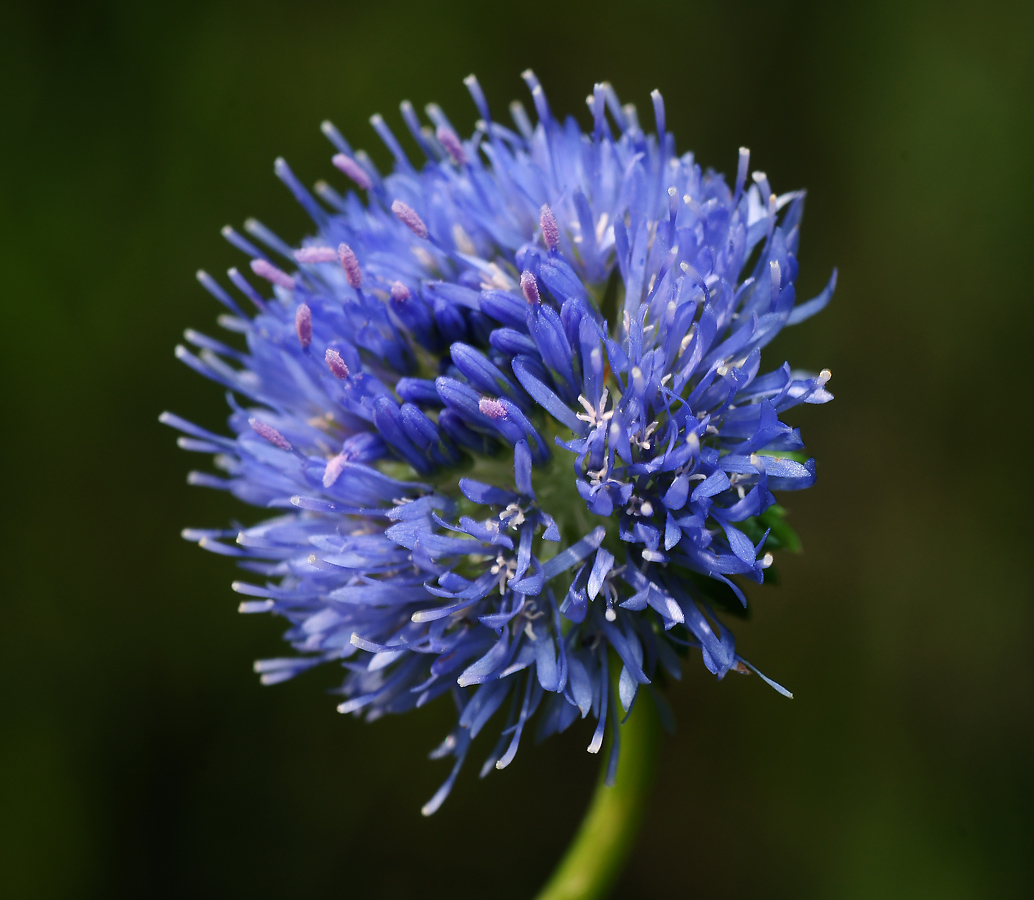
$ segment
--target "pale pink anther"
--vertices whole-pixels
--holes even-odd
[[[355,254],[347,244],[341,243],[338,248],[338,256],[345,273],[350,286],[356,289],[362,286],[362,272],[358,261]]]
[[[331,247],[306,247],[295,251],[294,256],[297,263],[304,264],[324,263],[336,261],[338,257],[336,252]]]
[[[468,162],[468,158],[464,147],[456,133],[446,126],[442,125],[437,128],[436,135],[438,139],[455,163],[462,166]]]
[[[324,472],[323,481],[324,486],[329,488],[336,482],[344,468],[345,464],[349,461],[346,453],[340,453],[328,461]]]
[[[402,303],[408,300],[411,295],[409,288],[401,282],[396,281],[391,284],[390,293],[392,300],[398,303]]]
[[[503,418],[507,415],[507,411],[505,407],[498,399],[486,398],[479,399],[479,409],[481,413],[494,420]]]
[[[540,303],[540,296],[536,280],[533,274],[529,271],[525,270],[522,274],[520,280],[521,288],[525,298],[529,305],[536,305]]]
[[[353,159],[345,154],[339,153],[332,158],[332,164],[347,176],[359,187],[364,190],[369,190],[372,185],[371,179],[362,167]]]
[[[554,216],[548,204],[543,204],[540,211],[540,223],[544,241],[547,247],[550,251],[554,251],[557,247],[559,242],[559,229]]]
[[[307,304],[301,303],[297,309],[295,319],[296,330],[299,341],[303,349],[308,348],[312,340],[312,322],[311,311]]]
[[[294,290],[296,285],[295,279],[288,275],[284,272],[264,259],[253,259],[250,264],[253,272],[257,275],[274,284],[289,290]]]
[[[418,237],[425,240],[428,236],[428,230],[425,224],[418,214],[410,207],[400,200],[396,199],[391,206],[392,211],[400,221]]]
[[[250,418],[249,423],[252,429],[261,437],[270,443],[282,450],[291,451],[293,448],[289,441],[275,428],[254,418]]]
[[[328,348],[325,355],[325,360],[330,370],[335,377],[343,380],[348,378],[350,373],[349,369],[338,351],[332,348]]]

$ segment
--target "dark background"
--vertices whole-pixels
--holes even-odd
[[[0,33],[0,264],[3,497],[0,626],[0,893],[7,897],[528,897],[548,874],[580,817],[597,773],[584,728],[521,751],[514,766],[479,783],[471,764],[443,809],[428,821],[418,813],[448,769],[424,757],[450,726],[449,703],[370,726],[334,713],[333,671],[263,690],[249,663],[281,651],[277,621],[237,615],[233,565],[180,540],[179,529],[256,516],[227,496],[184,485],[193,464],[156,417],[166,408],[218,429],[226,416],[221,391],[174,361],[172,348],[188,325],[210,331],[219,308],[193,281],[199,265],[217,274],[241,260],[217,232],[254,214],[294,242],[308,223],[271,171],[281,153],[307,183],[337,176],[318,123],[328,117],[383,164],[388,158],[366,119],[381,110],[400,134],[397,101],[438,102],[467,130],[476,116],[460,80],[476,71],[500,119],[510,98],[527,96],[518,73],[533,65],[556,111],[587,118],[583,97],[605,77],[650,120],[648,91],[661,88],[680,148],[729,173],[742,143],[779,191],[808,187],[798,294],[811,297],[839,265],[840,285],[831,307],[766,351],[768,361],[832,369],[835,403],[796,414],[821,469],[818,487],[787,499],[806,551],[782,563],[782,586],[753,592],[754,619],[737,627],[741,652],[796,692],[788,702],[751,677],[715,682],[695,659],[671,694],[680,727],[666,743],[647,822],[617,896],[720,898],[971,898],[1028,896],[1032,873],[1034,640],[1030,556],[1030,261],[1034,226],[1034,5],[1027,3],[835,3],[351,4],[255,1],[214,3],[7,4]]]

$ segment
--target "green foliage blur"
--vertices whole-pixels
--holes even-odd
[[[598,772],[584,727],[520,752],[514,767],[477,782],[478,750],[443,810],[427,821],[418,812],[448,770],[424,757],[450,727],[450,703],[370,725],[334,713],[334,671],[264,690],[250,670],[251,660],[283,652],[277,620],[237,616],[233,565],[180,540],[182,526],[214,527],[259,515],[228,497],[185,485],[186,471],[204,461],[180,451],[157,415],[166,408],[218,429],[227,413],[221,393],[172,358],[184,327],[212,331],[218,307],[193,280],[198,266],[218,274],[241,260],[218,231],[253,214],[294,243],[308,224],[271,169],[282,154],[305,181],[339,180],[318,123],[328,117],[384,166],[389,159],[366,120],[380,110],[400,133],[398,101],[438,102],[467,130],[476,118],[461,78],[476,71],[500,119],[532,65],[557,111],[582,117],[594,81],[607,79],[649,119],[649,90],[660,87],[680,150],[692,149],[702,163],[732,173],[742,144],[779,191],[808,187],[798,295],[812,297],[838,265],[840,284],[831,307],[766,350],[768,362],[831,369],[835,403],[795,413],[821,473],[816,489],[781,498],[805,549],[780,561],[780,585],[752,591],[752,617],[736,626],[742,653],[796,693],[788,702],[752,676],[714,682],[695,658],[669,692],[679,731],[666,741],[647,824],[615,896],[719,898],[1000,898],[1024,896],[1034,876],[1034,609],[1030,574],[1031,248],[1034,237],[1034,4],[1017,2],[528,4],[275,2],[65,3],[13,0],[0,29],[0,262],[3,514],[0,518],[0,896],[15,898],[526,898],[548,875],[581,817]]]

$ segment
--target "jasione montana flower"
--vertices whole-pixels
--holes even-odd
[[[228,310],[218,321],[238,339],[237,348],[188,330],[195,351],[177,347],[181,360],[229,390],[231,438],[165,414],[185,449],[214,454],[224,477],[193,472],[190,482],[226,490],[274,515],[251,528],[184,532],[204,548],[235,558],[251,577],[235,584],[243,612],[272,612],[291,623],[286,636],[298,655],[257,662],[264,684],[278,682],[323,662],[344,666],[340,711],[371,718],[412,709],[449,692],[458,708],[458,723],[434,755],[455,757],[452,773],[423,811],[430,814],[444,801],[476,735],[495,717],[498,739],[481,772],[510,764],[526,731],[549,736],[586,716],[596,721],[590,752],[662,670],[677,679],[687,648],[699,648],[704,666],[717,676],[750,669],[713,610],[746,601],[737,581],[762,582],[775,546],[792,540],[773,492],[806,488],[816,479],[798,431],[781,420],[798,403],[826,403],[828,371],[809,376],[784,365],[763,372],[760,351],[783,329],[824,308],[836,279],[817,297],[798,305],[794,287],[804,192],[775,194],[761,171],[748,180],[748,150],[741,149],[734,183],[676,152],[659,93],[652,94],[655,134],[644,133],[633,106],[622,106],[609,85],[599,84],[588,99],[594,130],[554,118],[535,75],[525,72],[538,122],[513,103],[513,129],[494,121],[476,79],[466,81],[481,118],[464,141],[436,105],[427,106],[428,127],[405,102],[401,116],[424,160],[414,164],[380,115],[371,122],[395,160],[386,176],[326,122],[322,129],[338,151],[331,161],[352,183],[346,194],[321,181],[314,197],[280,159],[274,170],[314,221],[315,233],[296,250],[254,220],[245,227],[257,244],[227,227],[225,237],[250,258],[250,276],[231,268],[229,278],[253,312],[201,271],[199,280]]]

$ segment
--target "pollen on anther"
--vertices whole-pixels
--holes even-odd
[[[356,161],[343,153],[338,153],[332,159],[332,164],[347,176],[359,187],[364,190],[369,190],[372,185],[372,183],[368,175]]]
[[[328,348],[325,355],[325,360],[330,370],[335,377],[343,380],[348,378],[350,373],[349,369],[338,351],[332,348]]]
[[[409,299],[411,295],[409,288],[401,282],[396,281],[391,284],[390,291],[391,299],[397,303],[403,303]]]
[[[479,409],[481,413],[487,416],[491,419],[496,420],[506,417],[507,413],[506,407],[497,399],[487,398],[481,398],[479,401]]]
[[[520,280],[521,289],[525,298],[529,305],[536,305],[540,303],[540,296],[536,280],[533,274],[526,270],[522,274]]]
[[[288,275],[284,272],[264,259],[253,259],[250,264],[253,272],[257,275],[274,284],[289,290],[294,290],[296,285],[295,279]]]
[[[396,199],[391,206],[392,211],[400,221],[418,237],[425,240],[428,236],[428,230],[425,224],[418,214],[409,206],[400,200]]]
[[[296,330],[299,341],[303,349],[310,346],[312,339],[312,323],[311,310],[307,304],[301,303],[296,311],[295,322]]]
[[[362,272],[359,263],[355,254],[347,244],[341,243],[338,248],[337,254],[344,270],[349,284],[352,288],[357,289],[362,286]]]
[[[464,147],[457,134],[451,129],[444,125],[440,125],[436,131],[436,136],[454,162],[458,165],[467,165],[468,158]]]
[[[559,242],[559,229],[554,216],[548,204],[543,204],[540,211],[540,223],[544,242],[550,251],[556,250]]]
[[[337,260],[337,254],[331,247],[306,247],[294,252],[295,261],[301,264],[309,264],[331,262]]]
[[[249,418],[249,425],[259,436],[280,449],[289,451],[294,448],[289,441],[275,428],[255,418]]]

